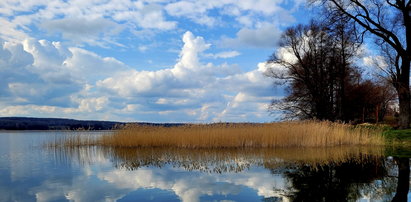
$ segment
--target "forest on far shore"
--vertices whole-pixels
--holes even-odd
[[[42,118],[20,117],[0,117],[0,130],[110,130],[115,129],[121,127],[128,123],[124,122],[104,121],[84,120],[80,120],[57,118]],[[172,126],[183,125],[178,123],[155,123],[139,122],[133,124],[156,126],[163,126],[167,127]]]

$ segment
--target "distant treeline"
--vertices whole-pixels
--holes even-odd
[[[18,117],[0,117],[0,130],[109,130],[121,128],[123,126],[128,123],[124,122],[102,121],[76,120],[72,119],[52,118],[40,118]],[[170,126],[183,125],[176,123],[169,123],[165,124],[159,123],[134,123],[132,124],[151,125],[156,125],[168,127]]]

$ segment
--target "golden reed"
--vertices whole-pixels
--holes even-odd
[[[69,146],[98,146],[121,147],[146,147],[197,148],[265,148],[288,147],[323,147],[360,145],[384,145],[384,140],[381,129],[359,127],[355,127],[351,125],[324,121],[304,121],[302,122],[287,122],[256,124],[227,124],[223,123],[209,124],[193,124],[171,127],[156,126],[128,125],[123,128],[112,133],[95,138],[87,138],[75,137],[64,140],[62,145]]]

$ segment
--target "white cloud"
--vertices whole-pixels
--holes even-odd
[[[297,62],[298,60],[298,59],[293,52],[293,51],[291,47],[279,47],[281,48],[277,49],[276,53],[275,53],[278,58],[279,59],[287,62],[292,64]]]
[[[244,0],[240,1],[232,0],[217,0],[201,1],[185,0],[168,4],[165,9],[170,15],[177,16],[189,16],[189,18],[196,16],[200,16],[206,15],[208,11],[215,9],[222,9],[223,14],[236,16],[240,16],[245,12],[261,15],[261,14],[269,16],[284,11],[284,9],[280,5],[284,2],[276,0]],[[197,19],[192,18],[193,22]]]
[[[144,52],[148,50],[148,47],[143,45],[141,46],[139,46],[138,49],[140,52]]]
[[[240,1],[232,0],[219,0],[197,1],[190,0],[172,1],[121,0],[111,1],[100,0],[90,1],[62,1],[56,0],[46,1],[42,0],[30,1],[16,0],[2,2],[0,9],[0,22],[2,26],[0,37],[9,40],[21,40],[27,38],[31,34],[39,34],[38,30],[47,32],[49,37],[59,37],[79,45],[86,44],[94,46],[108,47],[112,45],[121,46],[128,44],[121,44],[122,35],[134,34],[134,37],[145,37],[162,32],[179,30],[179,28],[188,29],[193,29],[192,25],[187,23],[188,20],[196,25],[204,25],[210,28],[223,27],[233,29],[239,29],[237,36],[243,44],[260,47],[272,47],[272,43],[267,40],[268,35],[259,24],[266,22],[272,22],[275,27],[296,21],[293,16],[294,8],[283,8],[292,4],[296,7],[301,4],[301,0],[295,0],[288,2],[273,0],[244,0]],[[271,33],[278,32],[274,28]],[[252,38],[257,36],[260,40]]]
[[[2,95],[0,102],[1,107],[0,116],[50,116],[54,117],[59,116],[63,117],[72,116],[81,117],[81,113],[106,110],[105,104],[108,103],[108,99],[93,92],[93,87],[89,83],[94,84],[97,80],[108,77],[114,71],[119,71],[124,70],[125,65],[112,58],[103,58],[91,52],[76,48],[66,48],[57,42],[50,42],[43,40],[38,41],[29,39],[21,43],[5,42],[0,48],[0,80],[1,86],[0,91]]]
[[[121,11],[114,13],[113,18],[118,21],[123,21],[125,20],[130,22],[134,22],[138,27],[152,29],[168,30],[176,28],[178,22],[172,21],[167,21],[164,16],[163,11],[161,6],[154,4],[147,4],[140,1],[133,3],[133,6],[126,9],[124,7]]]
[[[73,77],[81,78],[90,82],[94,82],[101,79],[105,78],[111,75],[115,72],[128,70],[129,68],[128,66],[112,57],[102,57],[92,52],[79,48],[69,48],[70,53],[71,51],[72,56],[65,59],[63,63],[63,67],[68,70]]]
[[[32,32],[32,27],[46,31],[51,34],[61,35],[64,39],[80,43],[86,43],[92,45],[105,46],[108,44],[122,45],[115,41],[115,37],[126,29],[132,33],[137,29],[170,30],[176,28],[177,22],[167,20],[164,15],[163,6],[154,1],[134,1],[130,0],[122,1],[104,1],[100,0],[92,1],[69,1],[67,2],[54,0],[52,1],[28,1],[19,0],[2,2],[0,9],[0,21],[2,25],[0,32],[0,37],[10,40],[12,39],[21,40],[28,37],[26,33]]]
[[[213,58],[223,58],[223,59],[236,57],[240,55],[241,55],[241,53],[237,51],[224,51],[226,52],[221,52],[214,54],[213,54],[206,55]]]
[[[283,8],[284,1],[272,0],[244,0],[240,1],[232,0],[216,0],[200,1],[184,0],[170,3],[165,6],[165,9],[169,15],[182,18],[188,18],[193,22],[201,25],[214,26],[221,26],[225,24],[221,17],[222,16],[229,17],[233,17],[240,25],[244,25],[247,27],[251,27],[263,21],[261,19],[267,18],[271,20],[276,19],[282,19],[278,24],[283,24],[296,21],[295,20],[290,13],[295,10],[303,3],[300,1],[293,1],[295,7],[289,11]],[[211,14],[217,10],[221,16],[218,16]]]
[[[107,104],[108,102],[108,98],[104,96],[101,97],[96,98],[92,98],[80,99],[78,101],[79,104],[78,111],[83,112],[94,112],[102,110]]]
[[[212,44],[206,44],[203,38],[201,37],[195,37],[191,32],[187,32],[183,35],[183,39],[184,45],[180,53],[180,59],[178,63],[176,65],[176,69],[184,68],[189,69],[196,68],[200,66],[199,62],[198,55],[209,48]]]
[[[32,55],[25,51],[23,45],[18,43],[8,42],[4,42],[2,45],[2,50],[0,50],[0,62],[2,65],[0,68],[11,68],[9,69],[22,68],[27,67],[27,66],[32,64],[34,60]]]
[[[265,69],[263,68],[264,64],[260,64],[258,70],[243,73],[239,69],[231,71],[237,67],[224,64],[220,66],[216,66],[212,64],[202,64],[198,57],[211,46],[201,37],[196,37],[190,32],[186,32],[183,37],[184,45],[180,53],[180,58],[173,68],[154,71],[140,71],[132,70],[120,72],[113,76],[97,82],[97,86],[103,91],[107,90],[121,97],[132,99],[141,104],[141,99],[144,100],[146,111],[152,106],[164,115],[163,112],[167,111],[168,116],[182,117],[182,114],[191,114],[193,120],[212,121],[217,115],[219,120],[226,120],[228,115],[232,121],[239,121],[258,116],[266,118],[268,114],[262,106],[270,102],[272,92],[272,84],[271,80],[263,75]],[[245,107],[238,111],[232,108],[228,112],[225,108],[227,102],[231,102],[232,97],[224,95],[241,93],[247,96],[251,96],[249,100],[235,105],[244,104]],[[229,113],[240,114],[243,113],[248,115],[235,119],[231,119],[235,116]],[[257,113],[250,112],[257,109]],[[251,107],[248,110],[244,111],[247,107]],[[235,55],[235,52],[227,55]],[[225,113],[220,113],[225,110]]]
[[[281,1],[273,0],[245,0],[243,1],[238,2],[237,6],[242,9],[245,10],[249,10],[253,11],[257,13],[262,13],[265,15],[271,15],[283,9],[278,5],[281,4]]]
[[[79,43],[86,43],[94,45],[105,45],[100,43],[100,39],[106,39],[105,42],[110,41],[110,37],[118,34],[123,28],[116,23],[110,20],[102,18],[98,18],[94,19],[73,17],[74,18],[66,18],[47,21],[44,22],[39,26],[51,33],[61,33],[64,39]]]
[[[176,2],[168,4],[165,8],[165,9],[169,15],[179,17],[183,17],[188,18],[194,22],[203,25],[211,26],[215,25],[217,20],[215,18],[208,15],[208,10],[214,8],[212,7],[216,6],[211,3],[208,3],[204,1],[178,1],[180,2]]]
[[[6,19],[0,18],[0,23],[2,26],[2,28],[0,30],[0,38],[7,39],[5,40],[17,42],[22,39],[27,38],[28,36],[24,31],[17,29],[17,25],[13,23]]]
[[[243,72],[235,65],[227,64],[215,65],[211,63],[205,64],[200,60],[211,46],[204,38],[194,35],[190,32],[186,32],[182,38],[184,44],[181,50],[179,59],[173,67],[154,71],[138,71],[113,58],[100,56],[90,51],[75,47],[68,48],[58,42],[38,41],[32,39],[24,40],[22,44],[6,42],[0,52],[0,63],[7,64],[2,66],[7,77],[2,79],[4,96],[0,99],[0,115],[27,115],[73,117],[120,120],[137,120],[161,122],[187,122],[225,120],[239,121],[252,120],[256,121],[269,119],[265,107],[272,97],[272,81],[263,75],[265,68],[265,63],[260,63],[258,69],[248,72]],[[234,57],[240,53],[233,51],[216,53],[215,58],[223,58]],[[234,95],[242,95],[242,99]]]
[[[127,171],[117,170],[97,175],[99,178],[109,183],[114,185],[118,188],[125,190],[129,189],[133,190],[143,188],[155,188],[163,190],[170,190],[176,194],[182,201],[199,201],[201,196],[210,195],[234,195],[239,194],[242,190],[242,186],[248,187],[256,191],[258,196],[268,197],[279,196],[273,189],[285,189],[286,184],[286,180],[279,176],[274,176],[268,171],[256,169],[256,170],[251,169],[247,172],[241,173],[226,173],[218,175],[211,175],[204,173],[192,171],[189,175],[185,175],[178,169],[170,169],[164,168],[160,169],[154,168],[141,168],[131,173]]]
[[[276,25],[268,23],[258,23],[254,29],[250,28],[243,28],[239,30],[236,34],[236,38],[232,38],[224,37],[222,38],[222,42],[223,46],[232,47],[237,47],[248,46],[260,48],[273,48],[278,45],[278,42],[281,36],[281,32]]]
[[[74,151],[72,157],[78,157],[81,162],[81,168],[78,172],[70,173],[64,178],[58,178],[50,180],[42,176],[42,169],[33,178],[32,172],[23,173],[17,172],[16,177],[30,177],[34,179],[39,183],[31,187],[23,193],[29,195],[28,199],[34,198],[38,201],[72,200],[75,201],[111,201],[122,200],[138,197],[142,200],[150,197],[150,195],[159,193],[158,190],[161,190],[162,195],[183,201],[200,201],[203,197],[214,196],[225,196],[229,199],[237,199],[247,193],[248,198],[256,199],[272,197],[277,197],[287,200],[287,197],[280,195],[281,190],[286,190],[290,185],[287,179],[282,174],[272,174],[269,170],[259,166],[252,166],[242,172],[233,172],[213,173],[203,172],[196,170],[187,171],[182,167],[167,165],[161,167],[149,166],[143,167],[133,170],[129,170],[113,167],[113,161],[105,154],[99,150],[92,151],[88,148],[80,148],[79,151]],[[252,163],[240,158],[226,162],[227,164],[237,166],[246,165]],[[214,167],[219,168],[213,162],[206,165],[211,172]],[[70,162],[63,162],[66,163],[75,164],[76,162],[71,159],[63,159]],[[7,193],[13,193],[6,188]],[[44,165],[39,168],[46,168]],[[155,199],[160,199],[153,195]]]

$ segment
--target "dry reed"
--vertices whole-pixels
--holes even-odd
[[[381,135],[382,131],[378,129],[359,127],[355,127],[351,125],[329,122],[306,121],[304,122],[288,122],[257,124],[194,124],[172,127],[132,125],[128,125],[122,129],[114,132],[113,134],[104,135],[99,138],[74,139],[66,141],[63,145],[72,146],[98,146],[121,147],[146,147],[197,148],[265,148],[288,147],[326,147],[350,145],[384,145],[384,139]]]

